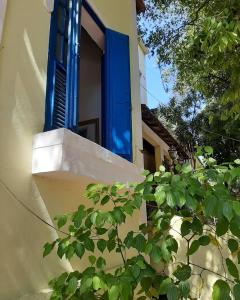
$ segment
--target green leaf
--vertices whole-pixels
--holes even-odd
[[[150,256],[152,260],[156,263],[159,263],[161,260],[161,248],[160,250],[159,246],[155,245],[153,245],[153,247],[150,253]]]
[[[59,229],[61,228],[66,224],[68,219],[67,215],[61,215],[57,216],[53,219],[57,220],[57,225]]]
[[[234,163],[240,165],[240,159],[236,159],[235,161],[234,159]]]
[[[107,248],[109,252],[110,252],[115,249],[116,245],[116,244],[115,240],[111,239],[112,240],[107,241]]]
[[[214,285],[213,287],[212,298],[214,300],[231,300],[230,293],[230,288],[227,282],[226,282],[222,280],[217,280]]]
[[[133,205],[129,204],[131,203],[127,203],[123,206],[123,210],[129,215],[132,216],[134,209]]]
[[[105,195],[102,199],[101,201],[101,205],[104,205],[108,203],[110,199],[110,196],[109,195]]]
[[[124,243],[128,249],[132,246],[134,240],[133,235],[133,231],[129,231],[131,232],[128,232],[127,237],[126,235],[126,239],[125,237],[123,244]]]
[[[193,220],[192,225],[191,223],[191,228],[194,234],[195,233],[201,235],[203,232],[203,228],[202,224],[199,219],[195,217]]]
[[[160,172],[163,172],[163,174],[166,170],[164,166],[162,165],[161,164],[159,168]]]
[[[177,239],[175,239],[171,237],[172,238],[170,238],[165,242],[167,242],[167,246],[169,250],[174,252],[177,253],[178,249],[178,242],[175,240]]]
[[[106,262],[104,258],[103,257],[99,257],[97,260],[96,264],[97,268],[102,269],[106,266]]]
[[[89,184],[88,186],[87,184],[86,190],[89,191],[94,191],[98,189],[98,185],[96,184]]]
[[[105,240],[101,239],[97,242],[97,246],[99,250],[103,253],[107,246],[107,242]]]
[[[109,300],[118,300],[119,295],[120,293],[120,289],[118,285],[113,285],[109,290],[108,292]]]
[[[60,258],[62,258],[64,256],[65,252],[67,249],[66,245],[63,243],[59,243],[57,253]]]
[[[183,165],[182,169],[182,173],[185,174],[192,172],[192,170],[193,170],[191,165],[190,164],[187,164]]]
[[[176,203],[176,200],[174,194],[172,192],[168,192],[167,191],[166,196],[167,205],[171,207],[171,208],[175,207]]]
[[[177,286],[172,283],[172,284],[169,285],[167,289],[167,296],[168,300],[178,300],[179,298],[179,296],[177,295],[179,295]]]
[[[187,207],[188,207],[193,210],[196,210],[198,204],[197,200],[193,197],[192,197],[188,194],[186,194],[186,203]]]
[[[170,278],[168,277],[165,278],[161,281],[160,282],[159,289],[158,287],[159,295],[164,295],[166,294],[169,287],[172,283]]]
[[[115,228],[111,228],[108,232],[108,235],[109,239],[114,239],[117,235],[117,230]]]
[[[228,242],[228,247],[229,249],[232,253],[238,250],[238,242],[234,239],[229,239]]]
[[[96,257],[92,255],[88,257],[89,261],[91,265],[94,265],[96,261]]]
[[[75,251],[78,257],[81,258],[82,258],[85,252],[85,248],[84,245],[78,242],[75,244]]]
[[[235,300],[239,300],[240,296],[240,285],[238,282],[233,288],[233,294],[235,298]]]
[[[187,254],[188,256],[189,254],[189,256],[193,254],[199,249],[200,245],[199,240],[194,240],[190,246],[188,251]]]
[[[130,283],[126,283],[122,284],[121,294],[122,298],[120,299],[129,300],[130,300],[132,295],[132,287]]]
[[[145,248],[146,244],[146,241],[143,235],[141,234],[139,234],[134,238],[133,243],[134,249],[135,247],[138,251],[139,252],[143,252]]]
[[[229,223],[225,218],[221,218],[223,219],[218,220],[216,227],[216,233],[218,237],[222,236],[223,235],[228,231]]]
[[[143,279],[142,277],[141,284],[141,285],[144,291],[147,292],[150,288],[152,285],[152,278],[150,277],[144,277]]]
[[[230,222],[233,217],[233,210],[231,205],[229,201],[226,201],[223,205],[223,214],[227,219],[229,222]]]
[[[182,222],[181,227],[181,233],[183,237],[189,234],[191,230],[191,224],[190,222],[185,220],[185,221]]]
[[[74,294],[77,288],[78,281],[76,277],[73,277],[69,280],[68,285],[66,291],[66,293],[67,295]]]
[[[205,235],[203,236],[201,236],[198,240],[200,245],[203,246],[207,246],[210,242],[211,240],[209,236]]]
[[[230,173],[231,173],[231,177],[233,178],[240,177],[240,167],[236,168],[233,168]]]
[[[231,220],[230,225],[230,230],[232,234],[239,238],[240,238],[240,222],[239,218],[235,218]]]
[[[240,251],[238,251],[237,256],[238,260],[238,264],[240,264]]]
[[[86,208],[82,205],[80,205],[77,212],[73,215],[72,220],[74,224],[75,227],[78,228],[80,227],[83,219],[85,215],[84,209]]]
[[[228,271],[234,278],[239,279],[239,274],[238,270],[236,266],[231,259],[227,258],[226,261],[226,263]]]
[[[203,204],[204,206],[204,210],[207,217],[210,216],[216,216],[216,213],[218,208],[219,202],[217,198],[213,195],[207,195],[205,199],[204,200]]]
[[[141,270],[139,266],[137,264],[133,266],[131,271],[132,271],[133,276],[136,280],[140,274]]]
[[[146,181],[147,182],[153,182],[154,177],[153,174],[151,174],[147,176]]]
[[[89,238],[85,238],[84,241],[84,243],[86,250],[93,252],[94,252],[95,246],[94,241]]]
[[[102,228],[100,227],[104,226],[105,220],[105,214],[103,213],[99,213],[96,218],[96,227],[98,228]]]
[[[154,195],[152,194],[144,194],[143,197],[144,200],[148,202],[152,202],[151,201],[153,202],[157,200],[156,199]]]
[[[183,298],[188,299],[188,297],[190,293],[190,286],[189,282],[185,281],[181,281],[178,286],[180,293]]]
[[[68,246],[66,250],[66,253],[65,254],[67,259],[70,260],[73,256],[75,252],[75,249],[73,245],[72,244]]]
[[[184,281],[188,280],[191,276],[191,267],[187,265],[182,265],[184,266],[178,266],[176,271],[174,271],[173,275],[180,281]]]
[[[83,294],[91,287],[93,282],[91,277],[83,277],[82,281],[81,279],[80,288],[80,293]]]
[[[96,228],[96,231],[98,235],[102,235],[106,233],[108,230],[105,228]]]
[[[204,149],[204,150],[208,155],[212,155],[213,153],[213,148],[209,146],[205,146]]]
[[[125,217],[126,218],[120,207],[114,207],[113,212],[112,210],[112,215],[114,219],[117,224],[120,224],[125,221]]]
[[[94,276],[92,282],[94,290],[98,290],[104,287],[104,285],[100,277],[96,276]]]
[[[56,243],[57,242],[52,242],[54,243],[47,243],[44,245],[44,249],[43,256],[44,257],[50,254],[54,247]]]
[[[160,191],[160,190],[156,192],[155,195],[156,201],[159,206],[163,204],[164,203],[166,198],[166,194],[165,191]]]
[[[232,202],[233,206],[233,210],[234,210],[236,214],[240,216],[240,202],[238,201],[234,201]]]

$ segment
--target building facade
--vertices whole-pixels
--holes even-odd
[[[139,80],[138,43],[136,24],[137,10],[141,10],[142,1],[128,0],[51,1],[37,0],[0,0],[0,30],[2,34],[0,49],[0,115],[1,129],[0,190],[2,218],[1,223],[2,242],[0,248],[2,271],[0,277],[0,299],[8,300],[17,299],[47,299],[49,294],[48,287],[49,280],[63,271],[79,267],[78,262],[59,261],[55,254],[43,259],[42,254],[43,244],[56,238],[56,232],[36,217],[34,213],[43,220],[51,223],[55,215],[74,210],[85,200],[82,196],[86,184],[92,182],[139,181],[139,170],[143,168],[142,145],[141,115]],[[135,217],[122,232],[127,231],[129,227],[137,226],[144,216],[144,212]],[[108,260],[108,268],[113,268],[120,263],[117,257],[113,257]],[[80,267],[84,267],[83,261]]]
[[[7,0],[0,0],[0,179],[0,206],[2,214],[0,221],[2,240],[0,251],[2,271],[0,277],[0,299],[7,300],[40,300],[49,298],[48,281],[60,273],[87,266],[88,260],[79,261],[74,259],[69,262],[59,259],[54,254],[42,259],[43,244],[56,238],[58,233],[44,222],[51,224],[55,215],[75,210],[81,203],[88,204],[82,195],[87,184],[94,182],[106,183],[140,181],[140,174],[144,167],[153,171],[159,167],[172,144],[182,150],[175,139],[164,129],[154,115],[149,119],[151,112],[147,107],[147,93],[144,58],[147,52],[143,44],[139,45],[136,24],[136,14],[144,9],[143,0]],[[141,211],[128,221],[121,229],[123,235],[146,220],[146,209],[144,206]],[[118,256],[111,255],[108,259],[107,269],[112,269],[120,264]]]

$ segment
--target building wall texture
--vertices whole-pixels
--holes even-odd
[[[6,300],[21,299],[46,299],[48,294],[48,280],[65,270],[71,270],[72,266],[65,261],[59,261],[56,255],[52,255],[44,259],[42,257],[42,247],[45,242],[56,238],[56,232],[51,230],[22,207],[10,192],[15,194],[19,200],[26,204],[41,217],[50,222],[56,214],[76,209],[80,202],[85,201],[81,196],[86,183],[83,179],[80,183],[68,181],[37,177],[33,178],[31,173],[32,163],[32,142],[34,135],[42,131],[44,123],[45,97],[50,16],[42,0],[9,0],[7,8],[2,41],[0,49],[0,191],[0,207],[1,211],[0,226],[2,242],[0,248],[1,265],[0,284],[0,299]],[[141,123],[139,96],[137,42],[137,37],[135,19],[135,0],[91,0],[89,2],[107,27],[117,30],[130,36],[131,56],[131,82],[134,142],[134,159],[137,166],[142,167],[142,156],[140,152],[142,146]],[[120,262],[117,258],[110,261],[109,269]],[[138,225],[139,216],[137,216],[129,227]]]

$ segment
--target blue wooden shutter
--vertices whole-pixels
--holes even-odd
[[[106,42],[105,49],[104,62],[103,111],[103,134],[104,146],[111,151],[132,162],[132,129],[131,110],[130,67],[129,44],[129,38],[128,36],[106,28],[105,36]]]
[[[51,19],[50,37],[49,44],[48,70],[47,81],[46,105],[45,116],[45,130],[49,130],[63,127],[75,130],[77,125],[78,107],[78,89],[79,59],[80,24],[81,0],[55,0],[54,9]]]

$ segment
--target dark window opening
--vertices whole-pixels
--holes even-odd
[[[144,164],[144,168],[152,173],[155,173],[156,171],[156,165],[155,154],[155,150],[154,146],[144,139],[143,140],[143,148]],[[147,217],[149,221],[150,219],[151,214],[154,210],[155,202],[148,202],[147,205]]]
[[[84,137],[96,143],[101,144],[101,132],[102,122],[101,118],[102,112],[102,80],[101,76],[102,68],[102,58],[103,52],[100,48],[91,37],[86,30],[82,26],[81,30],[80,53],[80,66],[79,99],[79,134]]]
[[[152,173],[154,173],[156,170],[155,150],[154,146],[152,146],[149,142],[144,139],[143,140],[143,147],[144,165],[144,169],[148,170]]]

